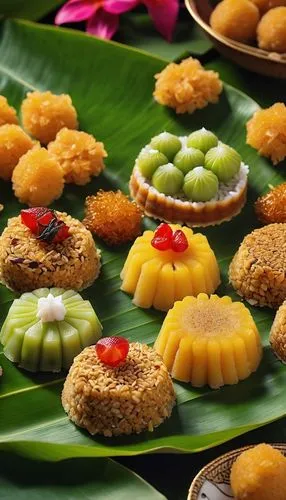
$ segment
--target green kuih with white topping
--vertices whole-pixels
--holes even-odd
[[[180,139],[175,135],[171,134],[167,132],[162,132],[162,133],[152,138],[150,145],[151,148],[159,151],[167,157],[169,161],[172,161],[177,152],[181,149],[182,145]]]
[[[180,192],[183,185],[184,180],[184,176],[182,172],[171,163],[161,166],[157,169],[153,175],[152,180],[152,184],[158,191],[167,195],[174,195]]]
[[[85,347],[95,343],[101,337],[102,327],[89,301],[85,300],[75,291],[56,288],[42,288],[29,293],[25,293],[18,299],[14,300],[0,333],[0,340],[4,347],[4,354],[11,361],[18,364],[22,368],[32,372],[42,371],[47,372],[57,372],[70,367],[74,359]]]
[[[173,161],[174,165],[178,168],[185,174],[186,174],[195,167],[204,165],[204,154],[199,150],[190,146],[189,148],[182,148],[176,155]]]
[[[218,191],[218,180],[215,174],[208,170],[202,167],[196,167],[186,175],[184,181],[183,190],[188,199],[192,201],[199,202],[205,202],[210,200],[215,197]]]
[[[203,127],[203,128],[192,133],[191,133],[187,139],[187,146],[190,147],[196,148],[203,152],[205,154],[206,154],[208,150],[218,145],[218,139],[215,134],[208,130]]]
[[[137,159],[137,164],[139,168],[142,175],[147,178],[152,178],[152,176],[158,167],[168,163],[168,158],[164,154],[157,150],[153,149],[147,147],[142,150]]]
[[[210,149],[207,153],[205,159],[205,168],[210,170],[218,177],[219,181],[226,183],[232,179],[238,172],[240,168],[241,164],[241,158],[238,152],[231,147],[223,143],[219,143],[216,147]]]

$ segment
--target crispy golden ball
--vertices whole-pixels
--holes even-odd
[[[36,92],[29,92],[21,107],[22,119],[23,125],[26,130],[43,144],[47,144],[51,141],[54,140],[57,134],[62,128],[66,127],[70,129],[78,129],[77,113],[72,103],[71,97],[66,94],[56,95],[51,93],[50,91],[42,92],[34,91]]]
[[[87,197],[85,205],[85,218],[82,223],[92,232],[98,235],[106,243],[110,245],[119,245],[135,239],[141,232],[141,222],[143,214],[142,210],[133,202],[119,190],[117,192],[100,190],[97,195]]]
[[[19,160],[26,152],[34,146],[32,139],[17,125],[11,124],[7,124],[0,127],[0,178],[7,181],[11,179],[13,171]]]
[[[255,204],[255,211],[258,218],[263,224],[280,223],[286,223],[286,183],[283,183],[273,188],[265,195],[258,198]]]
[[[210,18],[210,24],[213,29],[222,35],[234,40],[241,42],[249,42],[255,38],[257,25],[259,21],[259,9],[249,0],[224,0],[218,4],[213,11]]]
[[[241,453],[234,463],[232,467],[230,478],[231,486],[236,500],[286,500],[286,459],[280,451],[267,444],[260,444]]]
[[[63,170],[66,183],[74,183],[80,185],[84,185],[91,181],[91,176],[98,176],[105,167],[103,159],[107,156],[103,143],[99,142],[91,135],[87,133],[64,128],[58,132],[55,141],[48,144],[48,151],[57,161]]]
[[[168,106],[175,109],[178,114],[187,112],[192,113],[197,109],[203,108],[210,103],[215,103],[219,100],[219,95],[222,91],[223,86],[218,74],[211,70],[206,71],[198,60],[190,57],[178,64],[174,63],[168,64],[161,73],[155,75],[156,82],[155,86],[155,90],[153,94],[156,101],[160,104]]]
[[[269,10],[276,7],[281,6],[286,6],[286,0],[251,0],[259,9],[261,14],[263,14]]]
[[[277,7],[268,11],[262,18],[259,24],[258,23],[257,34],[258,44],[260,48],[265,50],[270,51],[281,53],[286,53],[286,7],[281,7]]]
[[[30,206],[47,206],[60,197],[63,191],[64,183],[63,173],[61,168],[55,160],[51,157],[46,149],[36,146],[22,157],[14,170],[12,178],[14,192],[19,201]]]
[[[258,151],[260,155],[270,158],[274,165],[285,159],[286,155],[286,107],[284,103],[276,103],[268,108],[256,111],[251,119],[247,123],[247,143]]]
[[[1,126],[8,123],[11,124],[18,124],[18,117],[17,119],[16,111],[13,107],[9,105],[7,100],[5,96],[0,95],[0,126]]]

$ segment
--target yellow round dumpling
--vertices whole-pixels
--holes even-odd
[[[45,148],[40,148],[36,146],[22,157],[14,170],[12,178],[14,192],[19,201],[30,206],[47,206],[60,197],[62,193],[64,185],[64,181],[62,169],[59,165],[49,154]]]
[[[57,134],[62,128],[66,127],[70,129],[78,129],[77,113],[74,107],[70,96],[66,94],[57,95],[53,94],[49,91],[45,92],[40,92],[36,91],[28,93],[26,98],[23,102],[21,108],[23,126],[28,132],[43,144],[47,144],[51,141],[54,140]]]
[[[26,152],[34,146],[32,139],[17,125],[11,124],[5,124],[0,127],[0,178],[7,181],[11,179],[13,171],[19,160]]]
[[[9,105],[7,100],[5,96],[0,95],[0,126],[1,126],[7,123],[14,124],[18,124],[18,119],[16,114],[16,110],[11,106]]]
[[[258,44],[260,48],[268,51],[272,51],[280,53],[286,53],[286,7],[277,7],[268,11],[262,18],[258,26],[257,30]]]
[[[210,18],[210,24],[213,29],[222,35],[234,40],[247,43],[254,39],[255,39],[257,25],[259,21],[259,9],[249,0],[224,0],[219,3],[213,11]]]
[[[286,0],[251,0],[259,9],[262,14],[273,8],[280,6],[286,6]]]

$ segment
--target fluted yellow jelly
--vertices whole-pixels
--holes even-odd
[[[170,225],[173,231],[183,230],[188,242],[188,248],[182,252],[176,252],[171,249],[163,251],[155,248],[150,244],[154,236],[154,231],[145,231],[143,235],[137,238],[131,248],[121,274],[122,283],[121,290],[133,295],[133,303],[142,308],[148,308],[153,307],[159,310],[167,311],[172,308],[175,302],[187,296],[196,296],[202,292],[209,294],[213,293],[220,284],[220,277],[219,268],[214,254],[205,236],[199,233],[194,234],[191,229],[177,225]]]
[[[204,293],[200,293],[197,298],[193,297],[186,297],[181,301],[176,303],[166,316],[154,346],[155,350],[162,356],[165,363],[173,378],[185,382],[189,382],[196,387],[208,385],[212,388],[218,388],[226,384],[235,384],[239,381],[246,378],[258,368],[262,354],[262,347],[260,337],[257,328],[249,311],[241,302],[232,302],[231,298],[227,296],[221,298],[216,295],[209,296]]]

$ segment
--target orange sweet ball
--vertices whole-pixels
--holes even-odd
[[[0,95],[0,126],[1,126],[8,123],[11,124],[18,124],[18,117],[17,119],[16,111],[13,107],[9,105],[7,100],[5,96]]]
[[[0,127],[0,178],[7,181],[11,179],[13,171],[19,160],[26,152],[34,146],[32,139],[17,125],[11,124],[5,124]]]
[[[74,183],[80,185],[84,185],[91,181],[91,176],[98,176],[105,167],[103,160],[107,155],[103,143],[97,141],[92,135],[82,132],[64,128],[58,132],[55,141],[48,144],[48,151],[59,164],[63,170],[66,183]]]
[[[162,72],[155,75],[156,82],[155,86],[154,97],[157,102],[175,109],[178,114],[187,112],[192,113],[197,109],[203,108],[210,103],[216,103],[218,100],[223,87],[217,72],[205,70],[198,60],[190,57],[179,63],[170,63]]]
[[[64,183],[63,173],[61,168],[55,160],[51,157],[46,149],[35,146],[32,150],[28,151],[20,160],[13,172],[12,181],[15,194],[19,201],[30,206],[47,206],[60,197],[63,191]]]
[[[268,11],[262,18],[258,25],[257,32],[258,44],[260,48],[268,51],[272,51],[280,53],[286,53],[286,6],[282,7],[277,7]]]
[[[259,197],[255,203],[255,211],[258,218],[261,222],[265,224],[278,223],[286,223],[286,183],[283,183],[271,189],[265,196]]]
[[[47,144],[51,141],[54,140],[59,130],[60,130],[64,127],[71,129],[78,129],[77,113],[72,103],[71,97],[66,94],[56,95],[51,93],[50,91],[42,92],[34,91],[36,92],[29,92],[26,98],[22,103],[21,110],[23,126],[28,132],[43,144]]]
[[[224,36],[240,42],[248,42],[255,39],[257,25],[259,21],[259,9],[249,0],[224,0],[218,4],[213,11],[210,18],[210,25],[214,30]]]
[[[273,8],[280,6],[286,6],[286,0],[251,0],[259,9],[262,14]]]
[[[117,192],[100,190],[97,195],[87,197],[85,205],[85,218],[82,223],[92,232],[96,234],[105,241],[108,245],[119,245],[135,239],[141,232],[141,222],[143,214],[140,208],[119,190]]]
[[[271,158],[274,165],[283,160],[286,156],[286,107],[284,103],[276,103],[269,108],[256,111],[252,118],[247,123],[247,143],[258,151],[260,155]]]

